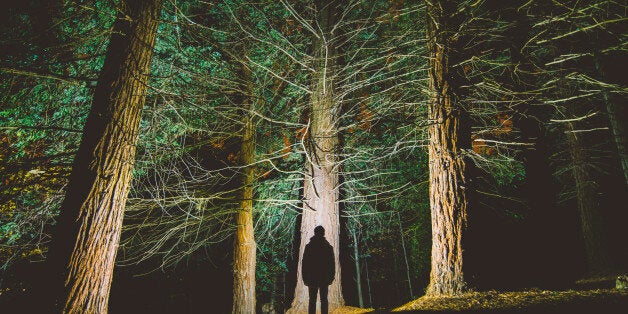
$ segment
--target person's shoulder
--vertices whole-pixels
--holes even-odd
[[[322,241],[323,245],[324,246],[328,248],[332,248],[331,243],[330,245],[329,241],[326,240],[328,239],[325,239]]]

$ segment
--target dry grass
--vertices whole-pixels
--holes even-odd
[[[481,292],[470,292],[458,296],[428,297],[425,296],[404,305],[393,310],[393,312],[406,311],[446,311],[450,312],[469,311],[489,311],[502,310],[513,311],[529,309],[550,309],[568,305],[576,307],[580,304],[589,304],[597,302],[601,304],[626,304],[628,299],[628,291],[621,291],[613,289],[596,289],[598,290],[575,291],[576,290],[558,291],[534,290],[515,292],[499,292],[495,291]]]
[[[337,309],[332,312],[332,314],[359,314],[366,313],[374,311],[374,309],[367,309],[355,307],[348,306],[344,306],[342,307]]]

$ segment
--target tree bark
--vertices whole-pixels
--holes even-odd
[[[430,281],[426,295],[446,295],[463,293],[466,286],[463,271],[463,251],[462,242],[466,228],[467,216],[466,166],[463,149],[469,146],[470,133],[465,124],[464,110],[456,98],[456,93],[459,83],[455,81],[451,61],[456,60],[459,53],[454,46],[457,39],[454,32],[458,29],[455,22],[456,6],[455,1],[444,1],[428,0],[427,4],[428,16],[428,48],[430,59],[428,87],[429,93],[428,115],[430,123],[428,131],[430,140],[428,145],[430,178],[430,197],[432,229],[432,251]]]
[[[334,25],[339,8],[333,6],[334,1],[324,0],[316,2],[318,17],[317,21],[322,31],[314,41],[315,68],[316,72],[313,76],[313,91],[310,101],[310,113],[309,130],[306,161],[306,176],[304,180],[303,207],[301,225],[301,239],[297,272],[297,280],[294,299],[289,313],[299,313],[307,311],[308,303],[308,288],[304,285],[301,273],[303,255],[305,246],[313,235],[315,226],[322,225],[325,229],[325,235],[333,248],[335,263],[335,278],[329,287],[328,299],[330,312],[344,304],[341,285],[340,253],[339,249],[340,230],[338,177],[337,160],[338,140],[337,117],[340,106],[335,98],[333,85],[336,52],[334,36],[331,32]],[[320,310],[320,297],[316,307]]]
[[[246,66],[242,63],[240,74],[243,85],[241,90],[249,95],[243,95],[242,111],[243,121],[240,161],[243,168],[243,177],[237,217],[237,226],[234,244],[234,296],[232,313],[255,313],[256,298],[255,289],[256,245],[254,237],[253,210],[253,186],[255,182],[254,170],[255,152],[255,130],[251,113],[253,104],[252,99],[251,72]]]
[[[131,181],[142,108],[145,102],[148,78],[161,8],[161,0],[145,1],[122,1],[120,13],[113,27],[113,32],[94,96],[93,103],[84,128],[83,138],[77,154],[50,251],[50,261],[54,278],[55,290],[62,290],[61,294],[54,293],[58,299],[56,305],[63,313],[106,313],[116,254],[120,237],[125,204]]]

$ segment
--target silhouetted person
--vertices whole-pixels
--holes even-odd
[[[302,262],[302,277],[305,284],[309,290],[309,305],[308,310],[310,314],[316,313],[316,305],[317,293],[320,292],[321,310],[322,314],[328,313],[328,287],[334,279],[335,275],[335,266],[333,248],[324,237],[325,231],[322,226],[317,226],[314,230],[315,235],[310,240],[305,249]]]

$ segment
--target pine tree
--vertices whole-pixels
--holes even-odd
[[[459,100],[457,93],[461,84],[460,78],[456,77],[454,68],[462,53],[458,47],[460,38],[457,33],[460,24],[457,1],[427,1],[429,68],[429,100],[428,104],[429,138],[430,201],[432,217],[432,257],[430,281],[426,294],[433,295],[459,294],[467,288],[463,270],[463,240],[467,226],[467,165],[464,155],[464,149],[470,148],[470,131],[465,111]]]
[[[145,101],[148,77],[161,9],[161,0],[145,1],[123,1],[113,31],[89,115],[84,128],[83,138],[76,157],[50,251],[51,271],[59,275],[53,282],[57,297],[58,307],[65,313],[106,313],[115,260],[120,237],[125,204],[130,186],[142,109]]]

